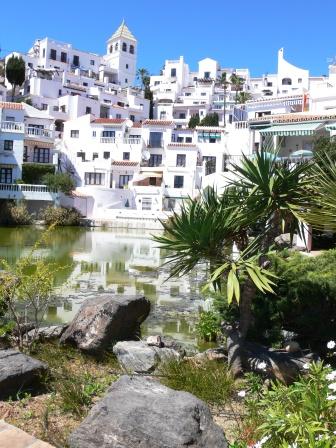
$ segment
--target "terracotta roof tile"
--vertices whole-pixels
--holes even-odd
[[[19,110],[23,110],[23,105],[22,103],[6,102],[0,102],[0,108],[3,109],[10,109]]]
[[[112,165],[119,166],[134,166],[134,167],[139,165],[139,162],[135,162],[124,160],[126,161],[114,161],[113,160]]]
[[[142,122],[134,122],[132,126],[132,128],[141,128],[142,126]]]
[[[113,118],[98,118],[94,120],[93,119],[93,123],[98,124],[114,124],[119,125],[123,124],[126,120],[127,119]]]
[[[174,121],[170,120],[156,120],[148,119],[143,122],[144,127],[145,126],[170,126],[174,125]]]

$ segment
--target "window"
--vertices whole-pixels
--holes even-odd
[[[71,130],[70,133],[70,137],[73,138],[79,138],[79,130]]]
[[[182,136],[178,136],[176,140],[178,143],[183,143],[184,142],[184,138]]]
[[[184,182],[184,176],[174,176],[174,188],[183,188]]]
[[[292,81],[291,78],[283,78],[282,81],[282,85],[292,85]]]
[[[11,116],[6,116],[6,121],[15,122],[15,117]]]
[[[33,158],[33,162],[38,163],[49,163],[50,157],[50,149],[48,148],[39,148],[35,147],[34,150]]]
[[[149,177],[149,185],[152,186],[157,186],[157,178],[155,177]]]
[[[130,115],[130,117],[129,117],[132,122],[135,122],[135,115]]]
[[[56,60],[57,58],[57,51],[55,49],[51,49],[50,52],[50,59],[52,60]]]
[[[46,52],[45,48],[43,48],[42,55],[43,58],[45,58]]]
[[[132,180],[133,175],[120,175],[119,178],[119,188],[123,188],[126,185],[128,185],[129,181]]]
[[[104,160],[105,159],[109,159],[110,157],[110,152],[104,152],[103,155]]]
[[[135,54],[134,53],[135,48],[134,45],[130,45],[129,53],[130,52],[131,54]]]
[[[24,146],[23,158],[23,162],[28,162],[28,150],[27,146]]]
[[[176,77],[176,68],[172,68],[171,71],[171,77]]]
[[[87,82],[83,82],[83,86],[86,87],[88,86],[88,83]]]
[[[75,67],[79,67],[80,63],[79,65],[79,57],[78,55],[74,55],[73,58],[73,64]]]
[[[125,78],[125,82],[127,85],[128,81],[128,80],[129,79]]]
[[[93,161],[98,158],[98,153],[93,153],[92,158]]]
[[[186,117],[186,113],[179,113],[179,119],[185,119]]]
[[[48,109],[48,105],[44,103],[42,103],[41,107],[42,105],[42,110],[47,110]]]
[[[302,83],[302,78],[298,78],[298,83]]]
[[[210,72],[204,72],[204,78],[206,79],[210,79]]]
[[[67,61],[67,53],[63,52],[61,52],[61,62],[66,63]]]
[[[109,53],[112,53],[113,51],[113,45],[110,45],[109,49]]]
[[[60,108],[61,112],[66,113],[66,107],[67,106],[64,105],[60,106]]]
[[[118,51],[119,46],[118,41],[115,45],[115,51]]]
[[[195,76],[193,79],[194,82],[198,80],[197,76],[196,78]]]
[[[115,136],[115,131],[111,130],[106,130],[102,131],[102,137],[110,138],[114,138]]]
[[[95,65],[95,61],[94,60],[90,60],[90,65],[93,66]]]
[[[123,152],[123,160],[130,160],[130,152]]]
[[[187,142],[185,143],[192,143],[192,137],[186,137],[185,141]]]
[[[149,141],[149,146],[153,148],[161,148],[162,146],[162,132],[150,132]]]
[[[142,210],[151,210],[152,206],[152,198],[145,198],[145,196],[142,200]]]
[[[165,120],[166,118],[166,111],[160,111],[160,118],[161,120]]]
[[[201,96],[206,96],[206,92],[201,92]]]
[[[177,154],[176,159],[176,166],[179,167],[185,167],[186,165],[186,155],[184,154]]]
[[[28,67],[31,68],[33,68],[33,64],[32,63],[28,63]]]
[[[121,114],[117,113],[116,116],[117,119],[121,119],[121,117],[122,119]]]
[[[203,156],[203,160],[205,163],[205,175],[208,175],[216,172],[216,157],[212,156]]]
[[[12,182],[12,168],[8,168],[0,167],[0,183],[3,184],[11,184]]]
[[[96,131],[93,131],[92,133],[92,137],[96,137]]]
[[[94,172],[92,173],[88,172],[90,173],[85,173],[85,185],[103,185],[104,183],[105,176],[104,173],[98,173]]]
[[[191,94],[190,92],[186,92],[185,95],[186,96],[188,97],[192,95]]]
[[[62,96],[62,89],[59,89],[58,94],[58,96]]]
[[[126,69],[130,68],[129,67],[129,64],[126,64]]]
[[[159,81],[155,81],[154,84],[154,86],[160,85],[161,82]]]
[[[149,167],[153,167],[162,165],[162,155],[160,154],[151,154],[150,157],[148,164]]]
[[[122,44],[122,51],[127,52],[127,45],[124,41]]]
[[[90,108],[92,107],[86,107],[86,114],[91,114],[92,109]]]
[[[4,140],[4,150],[11,151],[13,150],[13,142],[14,144],[13,140]]]
[[[77,152],[77,157],[82,159],[83,163],[85,160],[85,152],[81,151]]]

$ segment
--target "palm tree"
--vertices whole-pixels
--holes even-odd
[[[238,324],[229,330],[227,340],[230,366],[235,377],[242,373],[241,347],[246,337],[251,321],[251,305],[255,292],[255,288],[259,288],[263,292],[272,292],[272,275],[266,270],[259,266],[258,260],[259,254],[258,250],[259,242],[258,238],[250,245],[246,234],[251,223],[250,215],[242,212],[244,201],[244,195],[241,190],[232,187],[225,190],[219,197],[213,189],[208,189],[199,199],[189,199],[182,207],[180,213],[175,213],[168,223],[163,223],[165,231],[164,235],[153,237],[162,247],[168,251],[168,263],[172,265],[171,276],[178,276],[188,273],[200,263],[205,262],[209,265],[209,282],[207,287],[212,286],[216,289],[222,290],[223,284],[226,284],[228,303],[234,302],[238,307],[240,315]],[[232,247],[235,242],[241,251],[238,258],[232,256]]]
[[[220,79],[220,84],[222,85],[224,93],[224,128],[226,125],[226,93],[227,89],[230,84],[230,83],[227,79],[227,73],[225,72],[223,72]]]
[[[252,99],[252,94],[248,92],[239,92],[237,97],[236,99],[236,103],[243,104]]]
[[[147,69],[143,68],[139,68],[137,71],[136,78],[139,82],[140,81],[142,89],[144,89],[147,87],[148,87],[150,80],[150,75]]]
[[[238,74],[233,73],[230,78],[230,81],[231,83],[234,87],[236,93],[235,94],[235,103],[239,102],[238,101],[238,92],[241,91],[242,88],[244,84],[245,80],[237,75]]]

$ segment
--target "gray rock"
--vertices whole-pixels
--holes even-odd
[[[144,341],[123,341],[117,343],[113,348],[113,352],[117,357],[119,364],[129,373],[148,373],[154,371],[160,362],[172,359],[178,360],[180,357],[179,353],[172,349],[166,348],[160,348],[152,346],[148,346]]]
[[[288,233],[284,233],[286,234],[281,234],[274,239],[274,241],[277,247],[282,248],[289,248],[291,247],[290,234]],[[293,247],[294,245],[295,247],[297,238],[296,235],[294,235],[293,240]]]
[[[168,388],[148,377],[135,377],[123,376],[115,383],[111,387],[105,397],[92,408],[88,416],[76,430],[70,435],[69,442],[70,448],[182,448],[186,447],[201,448],[228,448],[223,432],[213,421],[210,411],[206,404],[187,392],[176,391]]]
[[[147,345],[152,346],[163,347],[163,345],[164,345],[162,341],[161,336],[157,335],[155,336],[148,336],[146,340]]]
[[[116,341],[136,339],[140,332],[140,324],[145,320],[149,313],[150,309],[150,301],[144,297],[131,297],[107,295],[105,294],[85,301],[69,326],[60,339],[61,343],[76,346],[80,349],[94,354],[109,349]]]
[[[5,350],[0,350],[0,398],[6,398],[10,396],[16,396],[17,393],[28,388],[32,390],[40,386],[41,375],[47,371],[47,365],[39,361],[16,350],[10,349]]]
[[[227,350],[223,347],[219,347],[217,348],[209,349],[203,352],[197,354],[193,357],[189,359],[193,359],[197,362],[198,361],[208,361],[206,360],[213,361],[222,361],[227,360]]]
[[[52,325],[54,326],[42,327],[37,330],[37,339],[41,340],[45,340],[56,339],[60,338],[63,333],[67,329],[68,325]],[[34,329],[28,332],[28,337],[32,339],[35,335],[35,331]]]

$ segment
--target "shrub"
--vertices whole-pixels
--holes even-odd
[[[199,114],[197,114],[191,117],[190,118],[188,125],[188,128],[192,129],[199,125],[200,121],[200,117]]]
[[[50,189],[54,190],[59,191],[65,194],[69,194],[73,189],[74,191],[75,185],[74,181],[72,178],[68,173],[59,173],[51,174],[53,173],[49,173],[45,175],[44,175],[42,180],[44,184],[46,184]]]
[[[79,212],[75,208],[55,207],[50,206],[45,209],[42,213],[41,218],[45,221],[46,225],[67,226],[75,226],[79,225],[81,216]]]
[[[28,211],[25,202],[15,203],[11,201],[4,200],[0,200],[0,225],[14,226],[17,225],[27,225],[32,224],[33,220],[32,215]]]
[[[201,119],[200,126],[211,126],[218,127],[219,125],[219,117],[217,113],[212,113],[214,114],[210,114],[206,115],[202,120]]]
[[[199,320],[196,326],[196,330],[200,337],[206,341],[216,341],[219,334],[221,333],[220,328],[220,318],[219,314],[213,311],[202,311],[200,314]]]
[[[29,184],[43,184],[43,177],[47,174],[55,174],[55,166],[51,164],[24,163],[22,166],[22,179],[24,183]]]
[[[330,368],[325,366],[321,363],[307,365],[307,374],[289,387],[279,383],[272,384],[269,390],[260,388],[257,393],[248,392],[246,402],[248,412],[242,425],[255,426],[254,440],[262,438],[264,448],[273,448],[295,446],[302,448],[330,448],[336,445],[336,399],[333,388],[336,377],[336,371],[332,372]],[[253,446],[262,446],[257,443]]]
[[[171,388],[177,390],[181,390],[189,392],[195,395],[199,398],[209,403],[225,403],[230,397],[234,388],[234,381],[226,364],[222,362],[211,361],[207,361],[197,365],[189,361],[170,361],[160,366],[159,372],[162,377],[161,382]]]

